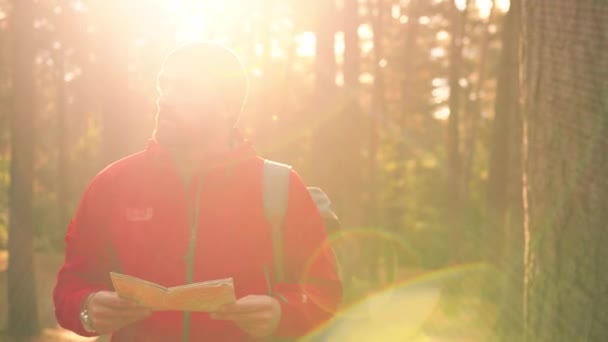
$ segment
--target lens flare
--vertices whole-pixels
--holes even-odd
[[[304,338],[302,341],[427,341],[422,328],[429,318],[438,308],[442,290],[447,283],[456,279],[491,270],[492,268],[482,262],[472,264],[456,265],[451,267],[424,274],[415,278],[394,283],[389,286],[371,293],[356,303],[339,311],[335,318]]]

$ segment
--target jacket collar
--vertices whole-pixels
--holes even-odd
[[[250,141],[244,139],[240,133],[235,135],[233,146],[225,152],[215,156],[202,159],[194,174],[206,173],[216,169],[229,169],[242,163],[257,158],[257,154]],[[148,142],[146,150],[156,162],[162,165],[171,165],[175,167],[175,163],[173,157],[168,149],[164,145],[152,137]]]

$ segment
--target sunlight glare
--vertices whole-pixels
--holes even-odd
[[[372,39],[373,37],[373,32],[372,28],[370,24],[360,24],[357,31],[358,33],[358,35],[361,40]]]
[[[297,35],[294,37],[296,44],[297,48],[296,52],[298,56],[303,57],[314,57],[316,50],[316,37],[314,33],[315,32],[307,31]]]
[[[400,284],[373,294],[367,298],[342,312],[330,323],[315,333],[304,338],[305,341],[420,341],[418,338],[425,323],[437,309],[441,295],[441,289],[438,284],[421,282],[413,284]]]
[[[336,86],[340,87],[344,85],[344,74],[342,72],[338,71],[337,73],[336,71],[335,82]]]
[[[419,24],[424,25],[428,25],[431,21],[429,17],[427,16],[420,16],[418,20]]]
[[[464,8],[465,10],[467,4],[467,0],[454,0],[455,5],[458,10],[460,11],[464,11]]]
[[[391,9],[391,12],[392,18],[396,19],[400,19],[399,18],[401,14],[401,9],[400,5],[396,4],[394,4]]]
[[[510,5],[510,0],[475,0],[475,6],[478,10],[480,18],[486,18],[489,16],[490,10],[492,6],[492,1],[496,1],[496,9],[504,13],[508,12]],[[467,0],[454,0],[456,6],[459,11],[463,11],[466,7]]]
[[[189,41],[193,41],[200,40],[204,38],[205,25],[203,17],[183,13],[178,20],[176,29],[175,38],[178,43]]]
[[[450,110],[449,109],[447,106],[442,106],[433,113],[433,117],[438,120],[443,121],[447,121],[445,120],[449,119],[450,114]]]
[[[284,56],[284,51],[282,47],[281,46],[279,41],[275,39],[275,40],[272,41],[271,46],[271,51],[270,53],[272,58],[280,58]]]
[[[77,12],[84,12],[86,11],[86,7],[84,3],[81,1],[79,0],[72,3],[72,8]]]
[[[446,56],[446,52],[445,48],[441,47],[435,47],[431,49],[430,54],[432,59],[434,60],[445,57]]]
[[[255,77],[257,78],[261,77],[263,73],[261,69],[259,68],[255,68],[251,70],[251,74]]]
[[[492,0],[476,0],[476,6],[478,10],[480,18],[484,19],[488,18],[492,9]],[[505,13],[509,10],[510,4],[510,0],[493,0],[496,1],[495,10]]]
[[[264,45],[261,43],[256,43],[255,45],[254,52],[256,56],[263,56],[264,52]]]
[[[374,81],[374,77],[372,74],[368,72],[364,72],[359,75],[359,82],[362,84],[372,84]]]
[[[442,30],[436,33],[436,39],[440,41],[444,41],[449,39],[450,35],[446,30]]]
[[[341,31],[339,31],[335,33],[334,38],[334,51],[337,63],[342,65],[344,58],[345,45],[344,38],[344,33]]]

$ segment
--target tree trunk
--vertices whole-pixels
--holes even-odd
[[[101,26],[100,33],[103,39],[112,39],[112,46],[98,43],[100,73],[98,74],[101,92],[102,122],[101,152],[102,164],[108,164],[127,155],[132,152],[130,134],[132,121],[129,105],[129,73],[128,69],[129,39],[129,31],[125,29],[127,20],[125,15],[128,8],[128,3],[117,0],[109,0],[99,3],[101,16]]]
[[[408,20],[402,33],[403,41],[402,54],[402,58],[401,80],[402,90],[400,102],[402,104],[402,108],[398,115],[397,120],[401,133],[395,145],[397,150],[395,154],[396,166],[391,173],[391,180],[389,196],[387,203],[387,211],[388,227],[397,234],[402,233],[402,225],[406,218],[407,211],[404,207],[404,195],[408,193],[406,187],[407,172],[406,163],[411,155],[411,151],[406,141],[407,129],[415,113],[416,103],[415,93],[418,56],[415,51],[418,51],[417,42],[419,34],[420,0],[411,0],[407,6],[407,14]]]
[[[13,11],[11,19],[12,31],[13,109],[11,119],[11,157],[9,201],[9,262],[7,275],[8,321],[8,333],[12,336],[21,337],[37,335],[40,329],[37,311],[36,279],[35,277],[33,240],[34,230],[32,218],[33,174],[35,102],[34,61],[35,51],[33,25],[33,17],[34,5],[32,1],[21,0],[13,2]]]
[[[601,0],[524,0],[523,4],[522,87],[524,118],[524,157],[525,297],[525,339],[532,342],[603,341],[608,340],[608,247],[608,180],[608,97],[608,2]]]
[[[316,44],[316,52],[314,64],[315,79],[314,104],[310,109],[312,121],[314,125],[312,152],[311,160],[314,164],[313,174],[314,182],[324,188],[330,197],[335,198],[338,192],[336,188],[336,161],[340,152],[336,145],[336,137],[340,128],[335,125],[339,107],[337,102],[335,81],[336,69],[334,46],[334,37],[335,29],[334,25],[335,5],[334,0],[316,0],[317,17],[315,26]]]
[[[340,164],[346,172],[338,180],[340,184],[339,196],[341,204],[340,213],[342,224],[347,227],[360,226],[362,221],[361,194],[359,187],[361,183],[361,171],[362,167],[361,152],[362,146],[360,97],[359,93],[360,55],[359,39],[357,30],[359,25],[359,5],[357,0],[345,0],[343,12],[344,28],[344,42],[345,46],[343,70],[344,74],[344,85],[343,90],[344,106],[340,115],[338,126],[344,133],[338,135],[340,147],[342,151]]]
[[[386,58],[384,50],[384,21],[386,13],[385,0],[375,0],[376,15],[372,17],[373,40],[374,46],[374,84],[373,86],[371,115],[369,118],[369,129],[368,133],[369,137],[368,178],[368,200],[366,218],[366,225],[371,228],[376,229],[381,229],[380,225],[381,217],[380,213],[381,205],[379,205],[380,195],[378,192],[380,176],[379,171],[378,159],[380,140],[380,135],[378,122],[386,115],[385,84],[384,70],[381,66],[380,61],[384,58]],[[363,257],[360,257],[366,264],[365,270],[359,275],[373,282],[379,280],[380,274],[379,268],[380,264],[379,260],[382,255],[382,246],[378,245],[377,241],[370,241],[361,248]]]
[[[68,138],[70,135],[67,114],[67,89],[65,79],[64,81],[66,60],[65,51],[67,38],[66,25],[67,18],[63,14],[58,14],[57,27],[57,33],[60,39],[61,47],[56,51],[55,58],[56,73],[55,74],[56,100],[56,115],[57,121],[55,129],[55,134],[57,154],[56,186],[58,227],[67,227],[70,218],[69,207],[69,190],[70,178],[69,173],[70,169],[68,165],[69,155]]]
[[[486,73],[488,58],[488,52],[490,45],[490,40],[491,36],[490,27],[494,21],[494,15],[496,4],[496,0],[492,0],[490,12],[488,17],[484,24],[483,36],[480,45],[480,52],[478,70],[478,77],[473,94],[474,97],[471,104],[470,121],[469,131],[467,135],[464,150],[463,181],[463,202],[468,204],[469,198],[469,190],[471,186],[470,182],[472,175],[473,167],[476,151],[476,145],[478,141],[478,134],[479,126],[483,110],[483,88],[486,77]]]
[[[379,127],[378,123],[386,114],[385,85],[384,71],[379,62],[384,58],[384,37],[383,22],[385,14],[385,0],[375,0],[376,15],[372,17],[372,22],[374,50],[374,81],[371,114],[369,118],[369,128],[368,132],[369,138],[369,153],[367,170],[368,174],[368,200],[366,218],[366,226],[371,227],[378,227],[380,217],[379,213],[380,207],[378,204],[379,198],[378,188],[379,174],[378,156],[379,142]]]
[[[500,298],[500,308],[497,326],[498,337],[505,342],[522,340],[523,323],[523,242],[521,190],[521,124],[519,100],[519,33],[521,7],[520,0],[511,0],[509,12],[505,15],[502,27],[502,50],[497,79],[495,109],[490,155],[486,213],[487,221],[486,229],[483,233],[486,246],[484,253],[489,261],[495,264],[504,274],[504,281],[492,283],[502,287],[494,298]]]
[[[454,1],[450,0],[451,8],[451,36],[449,77],[449,87],[450,91],[448,100],[449,112],[447,142],[447,179],[448,211],[448,221],[455,223],[450,229],[450,238],[454,246],[451,257],[455,263],[460,257],[460,242],[462,234],[461,228],[462,222],[462,196],[463,192],[462,171],[462,166],[460,146],[460,114],[462,95],[461,87],[459,83],[461,75],[463,41],[467,14],[471,0],[467,0],[466,7],[462,12],[458,10]]]

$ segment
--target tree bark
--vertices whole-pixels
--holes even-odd
[[[13,10],[11,18],[12,30],[12,61],[13,109],[11,117],[11,166],[10,171],[11,179],[9,193],[9,262],[7,274],[8,322],[8,332],[10,336],[21,337],[37,335],[40,330],[37,308],[36,281],[34,263],[34,251],[33,242],[34,230],[32,216],[34,136],[35,103],[34,60],[35,51],[33,25],[34,3],[30,0],[13,1]]]
[[[608,340],[608,275],[606,271],[608,264],[608,183],[605,178],[608,171],[608,42],[608,2],[601,0],[523,0],[522,91],[524,118],[524,159],[525,295],[525,339],[532,342],[603,341]]]
[[[505,276],[503,282],[490,282],[500,287],[495,298],[499,298],[500,309],[496,329],[498,337],[505,342],[522,340],[523,324],[523,230],[521,192],[521,117],[519,101],[519,53],[521,0],[511,0],[509,12],[505,15],[501,32],[502,50],[497,79],[495,107],[495,112],[490,149],[489,174],[487,186],[487,203],[486,207],[487,227],[483,233],[486,246],[484,253],[489,261],[497,266]]]

